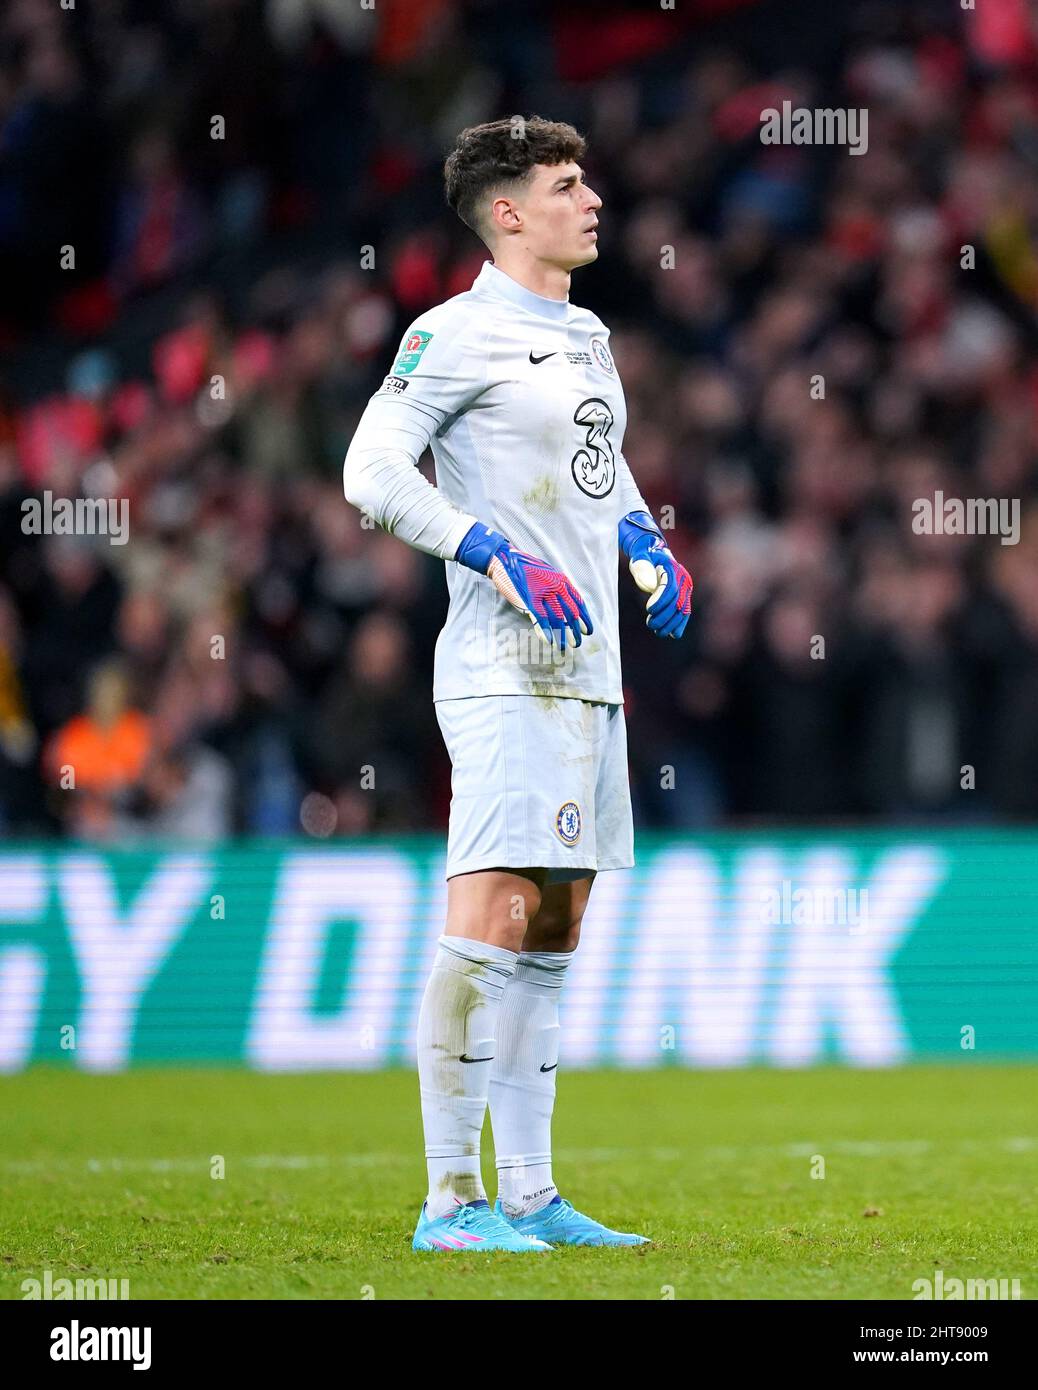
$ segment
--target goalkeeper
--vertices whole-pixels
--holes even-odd
[[[445,164],[446,200],[492,252],[469,290],[420,315],[405,334],[390,372],[364,411],[345,460],[344,495],[395,536],[446,562],[450,610],[436,644],[433,699],[453,770],[447,858],[447,920],[419,1013],[417,1055],[429,1185],[412,1243],[416,1250],[506,1249],[529,1254],[562,1245],[636,1245],[646,1238],[611,1228],[580,1212],[558,1192],[551,1167],[551,1123],[559,1061],[559,1002],[596,872],[633,866],[633,834],[618,636],[617,571],[620,551],[647,600],[647,625],[662,638],[680,638],[689,619],[692,583],[648,513],[622,452],[627,407],[603,322],[569,301],[570,272],[596,259],[599,198],[583,179],[584,139],[568,124],[516,117],[465,129]],[[496,1148],[498,1199],[491,1207],[481,1180],[480,1135],[488,1103]],[[416,467],[431,444],[436,486]]]

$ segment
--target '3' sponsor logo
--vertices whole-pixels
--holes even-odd
[[[607,403],[599,398],[587,398],[577,406],[573,420],[586,431],[583,443],[574,454],[571,463],[572,476],[580,489],[587,495],[594,498],[606,497],[612,490],[615,482],[616,468],[614,450],[608,435],[615,419]]]

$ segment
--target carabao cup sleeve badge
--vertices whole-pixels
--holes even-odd
[[[415,330],[401,346],[401,350],[393,366],[393,374],[399,376],[413,372],[433,335],[421,330]]]

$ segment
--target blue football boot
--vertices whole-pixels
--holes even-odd
[[[439,1218],[429,1218],[424,1202],[412,1243],[414,1251],[499,1251],[526,1252],[551,1250],[551,1246],[514,1229],[492,1209],[484,1198],[458,1206]]]
[[[632,1246],[651,1243],[649,1239],[637,1234],[614,1231],[576,1210],[569,1201],[557,1195],[546,1206],[530,1215],[513,1219],[506,1215],[499,1198],[494,1209],[515,1232],[535,1237],[554,1246],[563,1245],[586,1246]]]

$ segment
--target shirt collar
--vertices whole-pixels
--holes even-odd
[[[566,320],[571,306],[569,300],[559,301],[538,295],[521,285],[488,260],[483,265],[472,288],[480,287],[506,298],[515,304],[545,318],[556,320]]]

